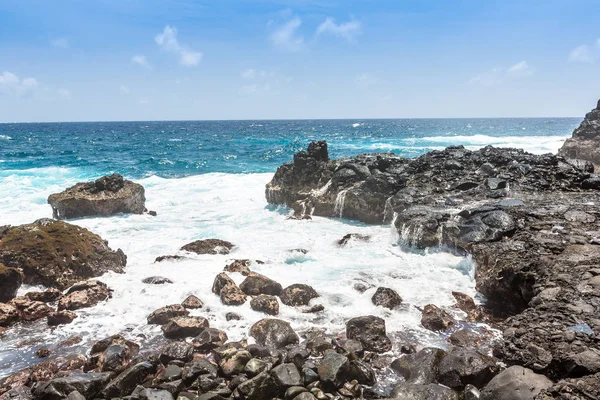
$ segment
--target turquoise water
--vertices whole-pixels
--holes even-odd
[[[155,175],[163,177],[179,177],[212,172],[245,173],[274,171],[279,165],[290,160],[295,152],[305,148],[308,142],[315,139],[328,141],[333,157],[348,156],[366,152],[393,152],[408,157],[414,157],[431,150],[457,144],[475,147],[488,145],[521,147],[534,152],[555,151],[580,121],[572,118],[549,118],[545,119],[448,119],[252,121],[145,122],[36,123],[28,124],[0,124],[0,170],[17,170],[48,167],[80,167],[93,174],[119,172],[129,177],[137,178]]]
[[[432,303],[454,312],[452,290],[476,296],[472,262],[453,255],[438,252],[408,253],[397,245],[398,237],[395,227],[367,225],[335,218],[314,217],[311,221],[288,220],[286,209],[267,206],[264,194],[265,186],[278,166],[289,161],[313,139],[327,139],[332,157],[374,152],[391,152],[410,157],[458,143],[474,149],[488,145],[520,147],[535,153],[555,152],[578,123],[576,119],[455,119],[451,120],[390,120],[76,123],[42,124],[0,124],[0,225],[18,225],[53,216],[46,198],[79,181],[94,179],[105,173],[117,172],[142,184],[146,188],[147,208],[159,212],[155,218],[146,214],[77,219],[69,222],[88,228],[108,241],[111,248],[120,248],[129,256],[125,274],[106,274],[99,279],[114,290],[112,299],[91,308],[77,311],[78,318],[71,324],[49,330],[44,320],[15,326],[0,336],[0,378],[38,361],[34,351],[47,346],[57,354],[87,351],[94,341],[119,332],[137,343],[161,334],[159,327],[146,324],[146,315],[164,305],[178,303],[192,293],[207,305],[194,313],[208,318],[212,327],[225,330],[231,340],[247,339],[250,326],[265,316],[251,309],[248,303],[238,307],[225,306],[211,292],[212,280],[232,258],[263,260],[265,264],[253,266],[253,270],[273,278],[285,286],[297,283],[311,284],[321,296],[317,300],[326,310],[317,314],[308,314],[280,304],[280,316],[299,331],[317,327],[336,335],[344,331],[345,320],[361,315],[377,315],[385,319],[389,335],[408,334],[424,345],[445,346],[445,335],[426,331],[420,324],[420,308]],[[193,240],[212,237],[226,239],[237,245],[229,256],[193,256],[181,262],[153,263],[156,256],[181,253],[180,246]],[[371,297],[378,286],[392,287],[404,298],[405,307],[392,313],[372,304]],[[371,242],[356,242],[342,248],[335,243],[348,232],[371,236]],[[143,277],[162,275],[175,282],[170,285],[143,285]],[[76,335],[84,340],[74,347],[59,347],[59,343]],[[242,321],[227,321],[224,315],[232,310],[243,316]],[[371,288],[361,294],[353,288],[357,282]],[[34,289],[23,285],[20,295]],[[307,254],[289,251],[300,248],[308,250]],[[232,278],[240,283],[243,277],[232,273]]]

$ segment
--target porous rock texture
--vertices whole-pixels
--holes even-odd
[[[350,218],[369,223],[394,223],[403,246],[419,249],[441,247],[458,254],[471,255],[476,266],[476,287],[486,298],[486,310],[501,321],[499,325],[504,331],[503,339],[494,347],[494,354],[509,365],[520,365],[553,379],[576,379],[600,372],[600,320],[597,316],[600,309],[600,199],[600,175],[595,175],[592,163],[551,154],[535,155],[517,149],[486,147],[474,152],[459,146],[431,152],[414,159],[407,159],[390,154],[370,154],[336,160],[329,160],[326,142],[312,142],[307,149],[295,155],[294,161],[280,167],[266,189],[268,203],[289,205],[300,218],[303,212],[321,216]]]
[[[81,227],[64,222],[47,219],[41,219],[30,224],[0,227],[0,262],[9,267],[18,269],[23,274],[23,283],[31,285],[42,285],[63,290],[80,281],[99,276],[109,271],[123,273],[127,258],[120,249],[113,251],[101,237]]]
[[[52,208],[54,219],[69,219],[90,216],[107,216],[120,213],[141,214],[145,211],[145,191],[142,185],[126,180],[120,174],[105,176],[91,182],[85,182],[79,183],[59,193],[51,194],[47,199]]]

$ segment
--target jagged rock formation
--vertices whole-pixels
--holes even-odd
[[[600,199],[600,175],[595,175],[591,164],[554,155],[532,155],[521,150],[487,147],[477,151],[469,151],[460,146],[431,152],[415,159],[404,159],[391,154],[360,155],[354,158],[329,160],[325,141],[310,144],[308,151],[296,154],[293,162],[280,167],[266,189],[267,200],[271,203],[289,205],[299,217],[304,213],[323,216],[351,218],[370,223],[394,223],[403,245],[420,249],[439,246],[461,254],[471,254],[476,265],[476,287],[487,299],[486,307],[495,317],[507,318],[501,325],[505,332],[503,341],[495,347],[495,353],[510,365],[521,365],[554,379],[575,378],[600,372],[600,345],[597,334],[600,330],[600,320],[596,316],[600,306],[600,210],[596,204]]]
[[[142,185],[126,180],[119,173],[97,179],[92,182],[78,183],[62,192],[53,194],[48,197],[48,202],[52,207],[54,219],[68,219],[89,216],[107,216],[122,213],[142,214],[145,210],[145,191]]]
[[[34,285],[42,285],[63,290],[80,281],[99,276],[109,271],[122,272],[126,263],[126,256],[120,249],[113,251],[101,237],[81,227],[60,221],[42,219],[30,224],[0,227],[0,262],[7,267],[15,268],[21,271],[23,275],[23,283]]]
[[[596,165],[600,165],[600,99],[597,107],[588,113],[579,127],[574,130],[572,137],[567,140],[559,151],[559,155],[573,159],[578,159],[590,161]]]

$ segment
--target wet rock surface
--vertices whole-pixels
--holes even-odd
[[[219,239],[204,239],[202,240],[197,240],[188,244],[184,245],[181,249],[182,250],[198,254],[209,254],[213,255],[220,254],[229,254],[234,246],[233,244],[227,241]]]
[[[23,283],[34,285],[42,285],[63,290],[82,280],[100,276],[105,273],[110,271],[122,273],[126,264],[126,256],[121,250],[113,251],[101,237],[81,227],[63,222],[43,219],[30,224],[11,227],[3,227],[0,231],[0,261],[7,267],[15,268],[21,271],[23,276]]]
[[[51,194],[48,198],[48,202],[52,207],[54,219],[64,219],[79,218],[87,216],[107,216],[120,213],[141,214],[145,211],[145,191],[142,185],[126,180],[119,174],[108,175],[91,182],[79,183],[60,193]]]
[[[589,112],[585,117],[579,127],[574,130],[572,137],[567,140],[559,151],[559,155],[571,159],[588,161],[596,165],[600,165],[600,100],[596,108]],[[590,171],[593,172],[593,166]]]
[[[280,167],[266,189],[267,202],[274,204],[304,204],[300,208],[313,215],[350,218],[369,223],[394,223],[403,246],[421,249],[440,247],[462,255],[471,255],[476,266],[476,288],[487,299],[482,308],[463,296],[457,295],[457,308],[466,312],[470,321],[492,320],[505,334],[493,347],[494,356],[506,364],[525,367],[554,381],[565,380],[566,391],[580,384],[589,386],[589,377],[599,373],[598,365],[600,321],[596,314],[600,309],[600,212],[597,205],[600,198],[600,176],[595,174],[591,163],[558,155],[533,155],[517,149],[500,149],[489,146],[477,151],[470,151],[460,146],[434,151],[414,159],[406,159],[390,154],[374,154],[334,160],[315,154],[314,148],[326,149],[324,142],[315,142],[308,151],[299,152],[292,162]],[[449,316],[431,307],[424,315],[424,325],[436,331],[458,328]],[[573,136],[596,141],[599,116],[596,108]],[[565,394],[553,389],[545,395],[560,398]],[[471,340],[463,335],[453,337],[464,342]]]

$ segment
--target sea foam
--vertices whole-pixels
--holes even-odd
[[[147,325],[146,318],[150,312],[165,305],[179,303],[190,294],[198,296],[205,306],[191,313],[207,317],[212,327],[225,330],[232,341],[247,338],[250,325],[267,316],[251,310],[248,303],[238,307],[224,306],[211,289],[214,278],[232,258],[261,259],[265,264],[252,266],[253,270],[279,281],[284,287],[298,282],[312,285],[322,296],[312,302],[324,305],[326,311],[316,314],[305,314],[296,309],[281,304],[279,317],[290,322],[293,328],[300,331],[313,327],[323,328],[334,334],[345,332],[344,321],[362,315],[377,315],[385,318],[389,332],[407,331],[426,343],[442,345],[445,337],[425,330],[420,325],[420,307],[430,303],[448,307],[454,303],[451,291],[456,290],[475,296],[472,265],[468,260],[445,253],[406,253],[398,246],[394,230],[387,226],[369,226],[343,220],[315,217],[310,221],[288,220],[288,209],[266,205],[264,189],[272,174],[234,174],[213,173],[178,179],[165,179],[154,176],[138,181],[146,187],[147,209],[158,211],[158,216],[140,215],[122,215],[104,218],[88,218],[71,221],[101,235],[113,249],[120,248],[129,256],[125,275],[111,273],[98,278],[114,290],[112,299],[95,307],[78,311],[79,317],[71,324],[48,330],[35,325],[21,327],[18,334],[6,334],[0,342],[0,377],[34,362],[34,350],[41,345],[51,346],[74,335],[83,336],[82,349],[89,348],[89,342],[120,332],[138,342],[161,334],[159,327]],[[71,184],[86,172],[69,168],[60,175],[55,169],[46,174],[38,170],[29,174],[0,174],[0,192],[5,193],[0,202],[0,207],[6,207],[0,217],[0,225],[27,223],[39,218],[51,216],[51,209],[44,201],[47,195]],[[215,237],[231,241],[236,246],[230,255],[190,255],[187,260],[153,263],[157,255],[182,254],[178,249],[192,240]],[[370,299],[378,286],[392,287],[404,298],[404,307],[393,312],[373,305]],[[352,241],[344,248],[335,243],[347,233],[358,233],[371,236],[370,242]],[[141,279],[156,275],[172,279],[172,285],[144,285]],[[231,310],[243,316],[241,321],[226,321],[225,314]],[[361,294],[354,287],[359,282],[370,289]],[[25,338],[34,344],[25,348],[18,346]],[[238,283],[244,279],[240,274],[231,274]],[[309,250],[305,255],[293,249]]]

